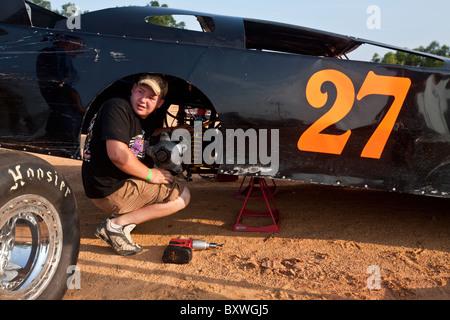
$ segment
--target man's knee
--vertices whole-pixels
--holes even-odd
[[[184,190],[180,197],[183,201],[184,205],[184,209],[185,208],[189,205],[191,197],[191,196],[190,192],[188,188],[184,188]]]

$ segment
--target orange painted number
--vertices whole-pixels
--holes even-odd
[[[362,152],[361,157],[368,158],[380,159],[389,138],[402,108],[411,85],[411,81],[409,78],[405,78],[377,75],[371,71],[368,75],[362,87],[357,96],[357,100],[361,100],[368,95],[378,95],[393,96],[394,100],[389,110],[372,136]]]
[[[299,150],[303,151],[332,154],[340,155],[345,147],[352,133],[350,130],[340,135],[334,135],[321,133],[326,129],[343,119],[351,110],[355,101],[355,91],[354,86],[350,78],[341,72],[329,69],[320,71],[313,75],[308,83],[306,90],[306,97],[311,106],[315,108],[323,108],[328,100],[328,94],[321,91],[322,85],[326,82],[330,82],[334,84],[337,90],[337,97],[335,102],[331,109],[322,117],[306,130],[299,140],[298,145]],[[407,78],[384,76],[377,75],[370,71],[357,96],[357,100],[361,100],[369,95],[379,95],[394,96],[394,101],[386,115],[366,145],[360,157],[369,158],[380,159],[382,154],[405,100],[411,84],[411,80]]]
[[[352,81],[344,74],[335,70],[323,70],[313,75],[308,84],[306,90],[306,96],[309,103],[315,108],[320,108],[324,107],[328,99],[328,94],[321,91],[322,85],[326,82],[331,82],[336,86],[337,92],[337,97],[335,102],[330,111],[313,124],[301,137],[298,143],[298,148],[303,151],[316,152],[320,153],[341,154],[351,135],[350,130],[341,135],[333,135],[321,133],[326,129],[344,118],[351,111],[355,98],[355,91]]]

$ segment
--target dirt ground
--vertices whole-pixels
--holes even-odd
[[[277,233],[264,233],[236,232],[232,230],[244,201],[235,198],[242,180],[234,182],[218,182],[212,177],[193,176],[194,181],[187,183],[193,198],[187,209],[172,216],[138,226],[133,233],[134,240],[145,248],[138,256],[122,257],[115,255],[111,249],[94,236],[95,229],[107,216],[96,208],[84,195],[80,174],[80,161],[43,156],[48,161],[55,165],[68,180],[76,194],[81,222],[81,248],[78,265],[81,272],[81,289],[68,291],[63,300],[347,300],[401,300],[450,299],[450,200],[289,182],[278,182],[275,200],[281,214],[281,231]],[[172,238],[199,239],[224,245],[222,249],[194,252],[192,261],[185,265],[164,264],[161,259],[164,249]],[[263,202],[251,201],[249,209],[264,209]],[[247,218],[244,223],[250,225],[264,222]]]

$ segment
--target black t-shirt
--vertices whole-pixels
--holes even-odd
[[[113,98],[104,103],[104,104],[92,121],[89,128],[86,140],[83,158],[82,172],[83,184],[87,197],[94,199],[105,198],[121,188],[130,176],[115,166],[108,156],[106,146],[106,140],[115,140],[120,141],[128,145],[130,149],[139,160],[144,160],[146,148],[148,144],[149,135],[154,130],[151,126],[151,121],[145,121],[135,114],[130,103],[129,98]]]

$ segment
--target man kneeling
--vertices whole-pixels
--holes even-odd
[[[144,75],[133,86],[130,97],[117,97],[106,101],[91,123],[86,140],[83,158],[82,173],[83,183],[87,197],[91,199],[96,206],[111,216],[99,225],[96,231],[96,236],[109,245],[120,255],[133,255],[142,251],[142,247],[134,242],[131,237],[131,231],[139,224],[152,220],[170,215],[185,208],[190,203],[190,194],[189,190],[176,183],[171,173],[165,170],[150,168],[142,162],[145,156],[145,150],[151,134],[157,129],[152,126],[149,116],[163,105],[168,89],[167,81],[158,76]]]

